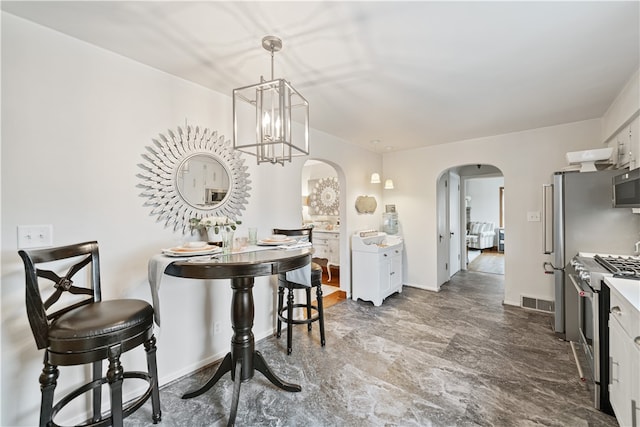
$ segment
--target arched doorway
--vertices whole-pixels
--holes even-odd
[[[302,205],[301,209],[302,225],[307,226],[313,226],[314,260],[323,267],[323,274],[322,279],[325,305],[330,305],[346,298],[346,289],[341,289],[349,284],[349,280],[340,280],[344,273],[348,274],[348,266],[342,265],[341,259],[344,255],[348,255],[348,245],[345,245],[346,239],[341,232],[342,219],[346,217],[345,210],[344,184],[344,176],[337,165],[318,159],[310,159],[305,162],[301,174]]]
[[[468,249],[479,252],[493,250],[498,256],[496,260],[497,265],[491,273],[504,274],[504,223],[505,216],[504,207],[504,178],[501,170],[492,165],[482,164],[456,166],[443,171],[437,180],[438,274],[438,289],[460,270],[467,269],[472,262],[468,257]],[[495,193],[489,198],[488,191],[495,185]],[[476,193],[469,194],[469,188]],[[472,255],[479,255],[474,251]]]

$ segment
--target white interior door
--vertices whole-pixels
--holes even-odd
[[[438,271],[437,273],[438,289],[450,279],[448,266],[449,262],[449,236],[447,200],[448,196],[448,174],[444,173],[437,182],[437,219],[438,227],[437,245]]]
[[[453,172],[449,172],[448,199],[449,214],[448,218],[449,224],[449,275],[452,276],[460,270],[461,266],[461,249],[460,220],[460,176]]]

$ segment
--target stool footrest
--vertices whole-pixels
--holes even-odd
[[[311,305],[310,307],[314,314],[311,318],[305,319],[293,319],[289,320],[285,315],[288,311],[288,307],[286,306],[283,307],[278,314],[278,316],[281,321],[293,324],[309,324],[315,321],[319,320],[319,311],[317,306]],[[293,304],[291,308],[300,308],[307,309],[307,305],[302,303],[298,304]]]
[[[134,371],[124,372],[123,379],[141,379],[147,381],[149,385],[145,392],[136,399],[128,403],[123,409],[123,418],[126,418],[138,409],[148,400],[151,395],[153,387],[153,380],[147,372]],[[77,388],[62,398],[52,409],[52,420],[50,424],[53,427],[60,427],[54,420],[56,415],[62,408],[81,395],[96,388],[108,383],[107,377],[102,377]],[[93,422],[86,421],[82,426],[91,427],[99,427],[111,425],[111,411],[105,414],[101,414],[101,418],[97,421]]]

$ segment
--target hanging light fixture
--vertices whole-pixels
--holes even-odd
[[[233,90],[233,149],[256,156],[258,164],[262,163],[283,164],[296,156],[309,155],[309,105],[306,99],[284,79],[274,79],[274,53],[282,49],[282,40],[275,36],[265,36],[262,40],[262,47],[271,53],[271,80],[267,81],[261,76],[260,83]]]
[[[394,184],[392,179],[386,179],[384,185],[384,189],[394,189]]]
[[[375,172],[373,173],[372,173],[370,182],[372,183],[370,184],[377,184],[381,183],[381,181],[379,173]]]

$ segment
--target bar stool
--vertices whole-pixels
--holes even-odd
[[[311,262],[311,287],[286,280],[286,273],[279,274],[278,279],[277,338],[281,337],[282,322],[287,323],[287,354],[292,354],[292,326],[295,324],[308,324],[308,331],[312,331],[312,323],[318,321],[320,330],[321,346],[325,346],[324,315],[323,311],[322,290],[322,268],[318,263]],[[312,229],[308,228],[302,229],[273,229],[273,234],[281,234],[300,239],[307,239],[312,243]],[[304,289],[306,293],[306,303],[295,303],[294,292],[297,289]],[[306,309],[306,319],[294,319],[293,314],[293,308],[302,308]],[[316,288],[316,305],[312,305],[311,296],[311,288]],[[284,293],[285,287],[288,291],[287,296],[287,304],[284,306]]]
[[[28,318],[38,349],[45,349],[43,370],[40,376],[41,391],[40,426],[57,426],[54,419],[60,410],[74,399],[89,391],[93,394],[93,417],[82,425],[96,427],[109,425],[122,426],[123,420],[143,405],[150,397],[152,402],[152,419],[154,424],[161,420],[161,415],[157,371],[155,338],[153,334],[153,308],[146,301],[131,299],[102,301],[101,296],[98,244],[94,241],[60,247],[35,250],[20,250],[19,254],[24,263],[26,276],[26,305]],[[90,363],[93,367],[93,380],[75,389],[54,404],[54,392],[59,374],[58,366],[82,365]],[[148,372],[125,372],[120,360],[120,355],[143,344],[145,348]],[[130,378],[142,379],[149,383],[147,390],[139,397],[123,406],[122,396],[123,381]],[[111,410],[104,416],[101,411],[101,388],[108,383],[110,388]],[[48,298],[43,300],[40,291],[45,283],[52,283],[53,289]],[[106,375],[102,376],[102,359],[108,359],[109,363]],[[54,269],[58,271],[68,269],[61,277]],[[77,275],[81,271],[87,273]]]

